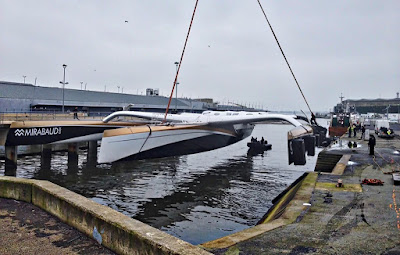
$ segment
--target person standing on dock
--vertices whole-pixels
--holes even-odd
[[[351,124],[348,128],[348,137],[351,138],[352,131],[352,127]]]
[[[78,109],[76,106],[73,111],[74,117],[74,119],[78,119],[79,121],[78,114]]]
[[[374,148],[376,144],[376,140],[373,134],[371,134],[369,140],[368,144],[370,149],[370,151],[369,155],[374,155]]]
[[[356,130],[357,128],[355,124],[353,124],[353,129],[352,127],[353,131],[353,135],[355,139],[356,137]]]
[[[364,140],[365,136],[365,127],[363,124],[361,128],[362,133],[361,136],[361,140]]]

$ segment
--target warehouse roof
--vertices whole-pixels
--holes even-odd
[[[105,92],[70,89],[64,89],[64,101],[98,102],[103,104],[108,103],[135,104],[158,105],[167,105],[169,99],[167,97],[159,96],[148,96],[119,93]],[[12,82],[0,81],[0,98],[22,99],[45,100],[62,100],[62,88],[50,87],[35,86],[31,84],[16,83]],[[189,103],[184,100],[178,99],[178,106],[187,106]]]

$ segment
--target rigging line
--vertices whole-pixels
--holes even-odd
[[[187,34],[183,49],[179,63],[176,74],[173,86],[166,110],[163,122],[164,123],[166,122],[166,118],[168,113],[172,97],[173,97],[173,93],[177,82],[178,76],[183,58],[188,40],[192,25],[199,0],[196,0],[196,1],[193,13],[191,19]]]
[[[306,99],[298,82],[285,55],[282,48],[272,27],[262,6],[260,2],[260,0],[257,0],[261,9],[268,24],[278,45],[283,56],[287,64],[294,79],[305,101],[308,107],[308,108],[312,114],[314,114],[313,113]]]
[[[141,152],[144,146],[151,135],[152,134],[152,130],[150,126],[151,125],[146,125],[149,129],[149,133],[141,147],[138,152],[139,154]]]

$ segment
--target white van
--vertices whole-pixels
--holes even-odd
[[[394,133],[393,129],[390,129],[390,125],[388,120],[376,120],[375,123],[375,132],[379,137],[383,137],[390,138],[394,137]]]

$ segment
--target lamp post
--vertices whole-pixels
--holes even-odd
[[[65,72],[67,65],[65,64],[63,64],[63,81],[60,81],[61,84],[63,84],[62,91],[62,113],[64,113],[64,93],[65,85],[69,83],[67,82],[65,82]]]
[[[24,84],[25,84],[25,80],[26,76],[24,75],[22,76],[24,80]]]
[[[176,84],[176,107],[175,112],[177,113],[178,112],[177,109],[177,100],[178,102],[177,97],[178,85],[179,83],[177,78],[176,82],[175,86]],[[174,64],[176,65],[176,72],[178,72],[178,68],[179,62],[175,62]]]

